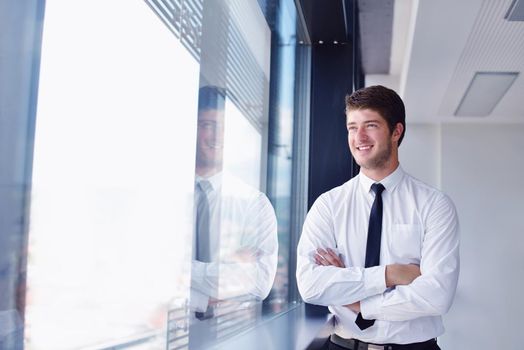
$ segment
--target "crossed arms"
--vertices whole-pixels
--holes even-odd
[[[220,248],[229,253],[223,255],[216,261],[207,263],[196,261],[192,261],[191,282],[191,307],[198,311],[205,311],[210,300],[223,300],[243,296],[249,296],[260,301],[268,296],[274,281],[277,267],[278,251],[277,223],[274,210],[269,201],[264,195],[258,194],[253,200],[242,202],[241,211],[236,215],[229,215],[236,219],[235,224],[242,228],[238,233],[233,234],[225,229],[221,230],[222,241],[229,241],[235,243],[230,246],[223,244]]]
[[[385,279],[386,287],[389,288],[399,285],[409,285],[413,280],[421,275],[419,266],[414,264],[392,264],[385,267]],[[340,257],[333,249],[329,248],[324,249],[318,248],[314,256],[315,261],[317,265],[326,266],[333,266],[341,268],[346,268]],[[342,305],[357,313],[361,312],[360,305],[360,300],[351,304]]]
[[[426,316],[437,316],[446,313],[451,305],[455,292],[458,279],[459,257],[458,224],[454,207],[447,197],[441,196],[432,201],[423,217],[424,235],[420,248],[421,253],[420,266],[401,264],[393,261],[388,265],[377,266],[366,268],[349,264],[351,260],[347,256],[350,249],[346,248],[343,260],[330,248],[340,249],[339,243],[342,235],[347,233],[341,231],[334,217],[329,198],[321,196],[312,207],[305,222],[297,253],[297,283],[303,300],[310,303],[329,306],[346,306],[355,312],[360,311],[365,319],[373,319],[393,321],[404,321]]]

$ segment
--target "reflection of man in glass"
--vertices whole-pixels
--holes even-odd
[[[203,178],[208,178],[222,171],[223,161],[224,127],[224,97],[223,93],[219,88],[206,86],[199,90],[198,126],[197,139],[196,170],[196,175]]]
[[[190,305],[197,319],[202,320],[220,316],[222,307],[230,303],[246,304],[246,301],[261,301],[269,294],[276,273],[278,244],[276,219],[273,208],[265,195],[256,189],[246,184],[223,169],[224,125],[224,111],[225,93],[221,88],[205,86],[199,90],[198,126],[196,158],[195,205],[195,229],[191,283],[191,292]],[[227,155],[234,158],[234,154]]]

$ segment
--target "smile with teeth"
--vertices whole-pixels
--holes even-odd
[[[360,151],[363,151],[371,149],[374,146],[370,145],[361,145],[363,146],[359,146],[355,147]]]

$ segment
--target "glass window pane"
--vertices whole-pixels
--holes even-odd
[[[28,347],[36,349],[65,349],[112,344],[148,336],[165,327],[167,310],[171,304],[184,304],[188,299],[192,226],[194,147],[187,147],[195,143],[198,72],[198,63],[162,24],[144,2],[100,1],[47,1],[45,22],[34,160],[33,189],[29,251],[26,335]]]
[[[294,274],[289,268],[292,212],[291,202],[293,159],[295,44],[295,9],[293,1],[221,0],[174,0],[114,1],[49,0],[45,2],[45,16],[39,76],[35,134],[33,155],[31,127],[20,123],[22,132],[7,136],[29,149],[15,152],[16,167],[3,158],[13,172],[27,172],[27,184],[19,180],[5,183],[2,216],[10,218],[0,232],[1,241],[17,241],[4,251],[15,252],[1,261],[0,293],[9,294],[8,308],[0,310],[0,325],[15,324],[17,344],[28,349],[116,348],[153,349],[203,348],[229,338],[290,306],[289,286]],[[39,73],[36,68],[14,69],[10,78]],[[3,209],[19,206],[21,213],[9,212]],[[15,102],[21,110],[27,108],[25,100]],[[20,7],[19,11],[34,14],[34,9]],[[7,71],[2,60],[0,70]],[[3,89],[0,98],[7,98]]]

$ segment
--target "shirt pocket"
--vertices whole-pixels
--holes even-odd
[[[421,242],[423,230],[422,225],[416,224],[393,224],[391,228],[391,238],[389,242],[389,249],[392,257],[395,263],[402,263],[406,264],[411,263],[420,264],[421,256]]]

